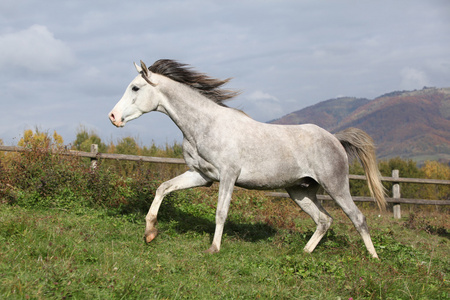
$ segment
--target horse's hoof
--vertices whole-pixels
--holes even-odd
[[[146,243],[150,243],[155,237],[156,239],[157,234],[158,234],[156,229],[153,229],[151,230],[147,233],[145,234],[144,239]]]
[[[214,253],[218,253],[219,251],[216,247],[212,246],[210,248],[204,251],[204,253],[212,254]]]

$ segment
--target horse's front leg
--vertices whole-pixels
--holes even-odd
[[[147,243],[151,242],[157,235],[157,230],[155,226],[157,222],[157,215],[162,201],[167,194],[173,191],[202,186],[210,186],[213,182],[205,178],[200,174],[194,171],[188,171],[172,179],[161,184],[158,188],[156,192],[155,197],[152,203],[148,213],[145,219],[146,221],[146,225],[145,234],[144,238]]]
[[[210,248],[204,252],[208,253],[215,253],[220,251],[221,242],[224,226],[228,213],[231,199],[236,179],[236,177],[230,176],[221,177],[219,188],[219,195],[217,208],[216,213],[216,225],[215,232],[212,244]]]

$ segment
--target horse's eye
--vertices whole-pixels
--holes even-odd
[[[132,91],[137,92],[139,89],[139,87],[135,86],[133,86],[132,89]]]

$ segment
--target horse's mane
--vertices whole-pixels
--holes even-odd
[[[212,78],[205,74],[193,70],[189,65],[180,63],[174,60],[168,59],[160,59],[148,68],[150,71],[167,77],[173,80],[187,85],[196,90],[219,105],[226,106],[223,102],[236,96],[240,93],[237,91],[222,89],[222,86],[231,80],[231,78],[223,80]]]

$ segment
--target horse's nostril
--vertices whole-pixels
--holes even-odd
[[[110,114],[110,119],[111,121],[115,121],[115,117],[113,113]]]

